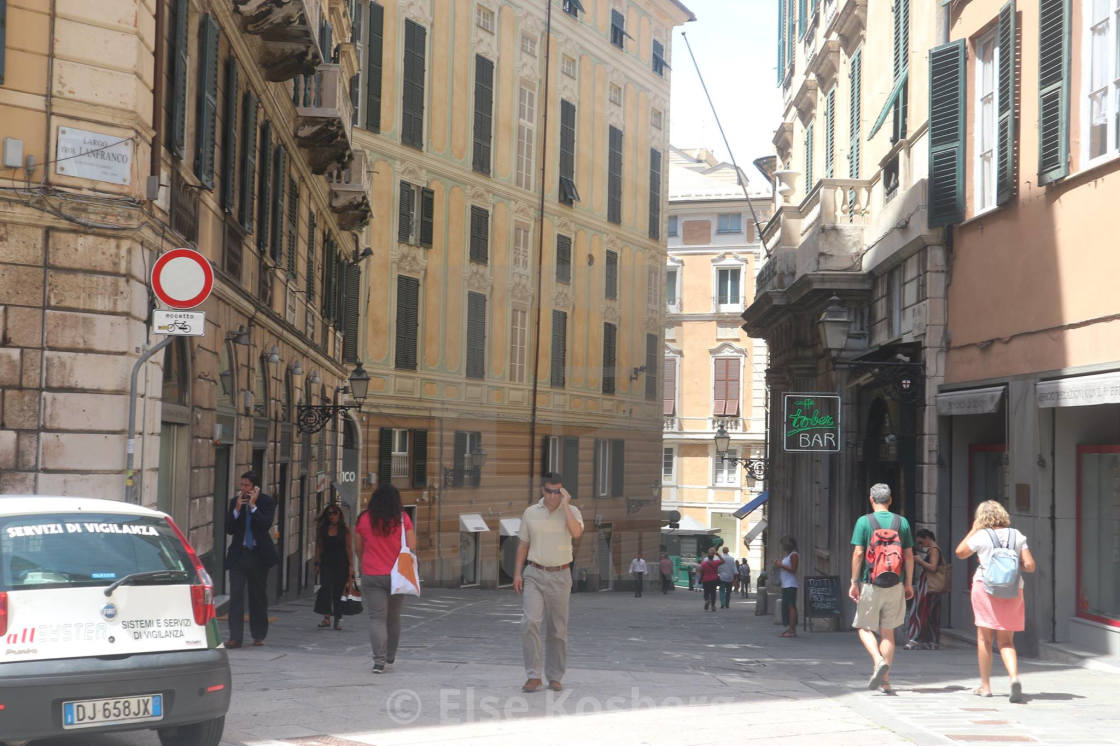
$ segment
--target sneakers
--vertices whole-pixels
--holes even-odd
[[[385,673],[386,668],[384,663],[375,663],[372,668],[372,673],[377,674],[381,674]]]
[[[878,689],[884,682],[889,672],[890,666],[886,661],[881,659],[876,665],[872,675],[868,682],[867,688],[870,690]]]
[[[1022,686],[1020,681],[1017,679],[1011,682],[1011,692],[1009,698],[1010,703],[1021,703],[1026,702],[1022,692]]]

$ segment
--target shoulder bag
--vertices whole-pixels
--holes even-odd
[[[420,584],[417,572],[415,554],[407,547],[406,534],[402,515],[401,526],[401,548],[397,559],[390,573],[391,583],[391,595],[403,595],[420,596]]]
[[[926,571],[926,575],[927,591],[931,593],[946,593],[952,591],[952,574],[950,564],[946,561],[944,553],[938,548],[940,561],[938,567],[933,571]]]

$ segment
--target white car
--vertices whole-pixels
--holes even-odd
[[[218,746],[230,700],[231,674],[215,618],[211,580],[198,557],[174,522],[165,513],[116,501],[68,497],[0,496],[0,717],[0,740],[12,746],[51,736],[155,728],[163,746]]]

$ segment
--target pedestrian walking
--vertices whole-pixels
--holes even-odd
[[[774,567],[780,571],[781,594],[781,619],[786,628],[781,634],[782,637],[796,637],[797,615],[797,596],[799,588],[799,582],[796,574],[799,567],[799,554],[796,540],[791,536],[785,536],[780,541],[782,559],[774,561]]]
[[[661,553],[659,563],[659,567],[661,582],[661,590],[663,595],[668,593],[673,586],[673,582],[672,578],[673,572],[673,564],[667,553]]]
[[[570,504],[571,496],[563,486],[560,474],[549,472],[542,477],[542,497],[523,512],[513,578],[513,589],[522,595],[523,610],[522,627],[523,657],[527,678],[522,687],[523,692],[534,692],[542,687],[542,670],[547,677],[549,690],[562,691],[562,679],[566,669],[566,637],[571,589],[571,574],[568,570],[573,560],[572,542],[583,534],[583,520],[579,509]],[[542,624],[547,626],[547,640],[542,652]]]
[[[749,592],[751,568],[747,559],[744,557],[739,566],[739,587],[743,598],[749,598]]]
[[[720,608],[729,608],[732,588],[733,583],[736,577],[736,569],[734,561],[729,552],[729,548],[725,545],[722,549],[722,555],[720,563],[717,569],[719,592]]]
[[[232,537],[226,555],[226,566],[229,571],[229,638],[225,643],[226,648],[240,648],[242,644],[246,599],[248,603],[250,630],[254,647],[263,645],[268,632],[267,581],[270,568],[279,562],[279,556],[270,534],[270,528],[275,517],[276,503],[274,498],[262,492],[258,475],[250,470],[241,475],[241,489],[231,500],[226,518],[226,532]]]
[[[415,533],[411,519],[402,507],[399,491],[391,483],[379,485],[372,493],[366,509],[357,519],[354,534],[355,549],[360,558],[362,595],[369,617],[369,637],[374,662],[372,671],[376,674],[385,673],[386,666],[394,664],[400,638],[400,618],[404,596],[391,593],[391,572],[401,551],[401,532],[403,527],[407,546],[414,551],[416,547]]]
[[[941,594],[933,588],[933,581],[941,570],[943,557],[935,539],[933,532],[927,529],[920,529],[915,532],[915,548],[914,557],[915,565],[914,594],[907,617],[907,628],[908,642],[903,646],[905,650],[928,649],[938,649],[940,638],[940,606]]]
[[[717,611],[717,585],[719,580],[718,569],[721,561],[716,555],[716,547],[710,547],[707,555],[701,563],[697,571],[700,582],[703,588],[705,610]]]
[[[341,614],[340,600],[353,578],[351,559],[353,555],[351,535],[342,514],[339,504],[332,502],[322,511],[317,523],[317,540],[314,566],[319,579],[320,588],[316,598],[314,611],[324,616],[317,627],[326,628],[332,625],[335,630],[341,630]]]
[[[688,590],[692,591],[696,590],[697,584],[697,571],[698,567],[695,562],[689,561],[686,566],[688,578]]]
[[[1024,702],[1018,669],[1017,654],[1014,645],[1014,632],[1024,630],[1025,612],[1022,572],[1033,573],[1036,569],[1036,563],[1029,549],[1026,536],[1010,526],[1010,515],[998,501],[988,499],[977,507],[973,525],[956,549],[956,557],[964,559],[976,553],[979,564],[974,577],[970,594],[977,634],[977,654],[981,684],[972,692],[979,696],[992,697],[990,681],[993,639],[997,645],[1011,682],[1010,703]]]
[[[643,553],[639,552],[635,558],[633,558],[630,564],[629,571],[635,578],[635,597],[641,597],[642,593],[645,575],[648,569]]]
[[[852,536],[851,582],[849,596],[857,605],[853,626],[859,630],[859,638],[873,661],[873,672],[868,682],[868,689],[880,689],[887,694],[893,694],[888,678],[895,651],[894,630],[905,622],[906,600],[913,597],[912,579],[914,562],[913,539],[908,520],[888,510],[892,501],[891,490],[886,484],[878,483],[869,488],[869,496],[872,512],[857,519]]]

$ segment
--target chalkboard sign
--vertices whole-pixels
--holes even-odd
[[[841,593],[841,581],[839,576],[818,576],[804,578],[804,628],[808,628],[809,620],[815,617],[831,617],[836,619],[838,625],[843,613]]]

